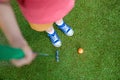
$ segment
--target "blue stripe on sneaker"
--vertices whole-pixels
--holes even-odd
[[[58,27],[64,27],[66,25],[64,21],[62,25],[58,25]]]
[[[62,25],[57,25],[60,30],[62,30],[62,33],[63,31],[66,35],[71,29],[70,26],[68,26],[64,21]],[[63,28],[65,27],[69,28],[66,30]]]
[[[53,44],[57,43],[59,40],[60,42],[60,40],[56,32],[55,33],[55,30],[53,34],[49,34],[48,32],[48,35],[52,43]]]

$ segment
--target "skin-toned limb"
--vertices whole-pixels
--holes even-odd
[[[4,33],[6,37],[7,38],[9,43],[10,43],[10,45],[17,48],[21,48],[24,52],[26,56],[24,56],[26,57],[20,60],[11,60],[11,61],[15,66],[20,67],[24,65],[30,64],[33,59],[35,58],[35,54],[33,54],[31,49],[24,38],[21,33],[18,25],[16,20],[12,9],[10,4],[8,3],[10,2],[6,2],[4,3],[0,3],[0,27]]]
[[[0,0],[1,3],[7,3],[11,0]]]

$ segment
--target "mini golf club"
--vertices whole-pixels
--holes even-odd
[[[12,59],[21,59],[25,56],[23,51],[21,49],[17,48],[13,48],[9,46],[4,46],[0,45],[0,60],[3,61],[8,61]],[[57,62],[59,62],[59,52],[60,51],[56,50],[55,55],[52,55],[39,53],[33,52],[39,55],[37,56],[55,56],[56,63]]]

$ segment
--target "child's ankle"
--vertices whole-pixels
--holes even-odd
[[[61,26],[64,22],[62,18],[61,20],[59,20],[55,22],[57,24],[55,25]]]
[[[52,34],[54,33],[54,28],[52,27],[47,30],[46,31],[47,33]]]

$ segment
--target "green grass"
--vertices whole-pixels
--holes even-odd
[[[76,0],[76,4],[74,9],[72,10],[70,14],[65,17],[65,21],[70,25],[71,25],[75,32],[74,36],[72,37],[67,37],[60,31],[56,28],[56,30],[58,33],[61,39],[63,44],[61,48],[57,48],[53,47],[49,40],[45,32],[40,33],[35,31],[31,29],[30,28],[28,24],[24,19],[23,17],[19,11],[17,6],[14,1],[13,4],[12,2],[14,9],[15,13],[22,32],[25,38],[34,51],[39,52],[51,54],[55,55],[55,50],[59,49],[60,55],[60,62],[56,64],[54,57],[37,57],[30,66],[25,66],[21,68],[17,68],[10,66],[6,66],[0,67],[0,80],[119,80],[120,78],[120,48],[120,0]],[[8,44],[7,41],[2,32],[0,32],[0,44]],[[84,53],[80,55],[77,54],[77,48],[78,48],[81,47],[84,49]]]

